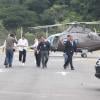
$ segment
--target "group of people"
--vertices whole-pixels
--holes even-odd
[[[47,68],[47,64],[49,57],[49,52],[51,47],[49,42],[48,42],[46,38],[43,37],[43,36],[39,38],[34,40],[34,44],[33,45],[29,47],[28,45],[28,41],[25,37],[24,34],[21,39],[17,40],[15,35],[14,34],[10,34],[5,41],[5,53],[6,55],[4,64],[6,68],[11,67],[12,67],[13,58],[13,54],[15,50],[14,47],[14,45],[15,43],[18,48],[19,52],[19,60],[22,64],[23,65],[24,65],[26,61],[26,57],[27,49],[28,47],[32,49],[34,49],[34,53],[36,61],[36,66],[39,67],[41,66],[41,62],[42,64],[42,68]],[[64,48],[64,63],[63,67],[65,70],[70,63],[71,69],[72,70],[74,70],[74,68],[72,60],[74,52],[76,52],[77,47],[75,41],[74,41],[72,36],[71,35],[67,35],[67,38],[65,42],[63,42]]]
[[[42,68],[46,68],[47,66],[47,64],[49,56],[50,44],[43,36],[38,39],[35,39],[35,41],[33,45],[29,47],[28,42],[28,41],[25,37],[25,35],[22,35],[22,38],[18,39],[20,40],[17,40],[15,35],[13,34],[9,34],[6,40],[5,41],[4,45],[5,49],[5,55],[6,55],[5,59],[4,64],[6,68],[11,67],[12,67],[13,59],[14,52],[15,50],[15,45],[14,47],[15,43],[17,48],[18,46],[19,54],[19,62],[22,63],[23,67],[26,61],[26,57],[27,49],[30,48],[34,49],[34,52],[36,60],[36,66],[39,67],[40,67],[42,61]]]
[[[25,37],[24,34],[21,39],[17,40],[15,34],[9,34],[6,40],[5,41],[4,45],[5,51],[5,55],[6,55],[5,59],[4,64],[6,68],[11,67],[12,67],[13,58],[14,52],[16,48],[15,47],[17,46],[19,50],[19,60],[24,66],[26,59],[26,52],[28,45],[28,41]]]
[[[33,48],[35,52],[34,52],[36,60],[36,66],[39,67],[40,67],[41,61],[42,63],[42,68],[47,68],[47,63],[49,58],[50,44],[43,36],[41,38],[37,39],[35,39],[35,42],[33,46],[30,47]]]

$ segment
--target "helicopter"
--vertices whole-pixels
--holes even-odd
[[[100,22],[73,22],[71,23],[67,23],[64,25],[69,25],[66,30],[60,33],[54,34],[49,36],[47,39],[50,43],[51,45],[51,51],[64,51],[64,42],[67,41],[67,35],[72,35],[77,45],[77,52],[80,52],[81,53],[81,57],[87,58],[85,57],[87,57],[87,53],[90,52],[95,51],[100,49],[100,36],[98,35],[95,29],[94,29],[95,31],[94,31],[91,29],[86,27],[86,25],[96,25],[94,24],[99,25],[100,23]],[[56,24],[54,25],[48,25],[44,26],[32,27],[35,29],[45,28],[48,29],[50,27],[60,26],[64,24]],[[47,31],[48,33],[48,30]]]

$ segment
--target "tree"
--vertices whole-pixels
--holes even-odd
[[[55,3],[59,5],[68,5],[69,6],[70,5],[70,1],[72,0],[54,0]]]
[[[19,0],[0,0],[0,4],[6,5],[5,4],[7,5],[18,4],[19,4]]]
[[[71,0],[71,9],[73,9],[73,11],[77,12],[77,13],[82,15],[83,16],[83,20],[86,21],[99,20],[100,20],[100,12],[99,14],[100,10],[100,0],[90,0],[92,1],[84,0]]]
[[[34,11],[38,13],[43,13],[44,10],[49,8],[50,7],[50,3],[49,0],[40,0],[42,1],[38,0],[27,0],[25,3],[25,4],[28,8],[28,10]]]
[[[32,11],[29,11],[22,7],[18,6],[14,6],[7,8],[3,10],[3,11],[0,15],[4,17],[2,17],[3,22],[3,26],[4,25],[6,29],[16,29],[22,26],[25,27],[33,26],[37,25],[38,21],[36,13]]]
[[[47,23],[45,24],[53,24],[61,22],[64,20],[64,17],[66,13],[65,7],[67,10],[66,6],[55,5],[49,9],[45,10],[43,14],[41,15],[42,17],[42,21],[45,22]]]

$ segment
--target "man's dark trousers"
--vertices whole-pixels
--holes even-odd
[[[19,51],[19,61],[22,61],[20,62],[25,63],[26,59],[26,50],[22,50],[24,51]]]
[[[41,55],[42,65],[43,69],[45,67],[47,67],[47,63],[48,61],[49,55],[48,51],[41,51]]]
[[[6,55],[4,64],[7,65],[12,66],[13,58],[13,49],[6,49]]]
[[[36,63],[37,67],[40,67],[41,60],[41,56],[40,52],[38,53],[37,54],[37,50],[35,53]]]
[[[70,63],[71,69],[74,69],[72,62],[73,54],[68,54],[67,53],[68,57],[64,65],[65,70]]]

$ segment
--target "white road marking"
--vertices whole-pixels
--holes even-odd
[[[72,96],[70,97],[74,96],[77,96],[77,94],[71,94],[61,93],[57,93],[55,92],[51,94],[52,93],[41,92],[41,93],[27,92],[21,92],[17,91],[19,92],[13,91],[0,91],[0,94],[4,94],[13,95],[20,95],[18,96],[23,95],[27,96],[25,95],[34,96],[40,98],[44,98],[44,99],[52,96],[53,97],[67,97]]]
[[[0,72],[5,72],[5,70],[4,69],[0,69]]]
[[[7,72],[8,72],[12,70],[6,69],[0,69],[0,73]]]
[[[55,72],[58,74],[62,74],[60,75],[65,76],[71,72],[66,72],[62,71],[64,72]]]

